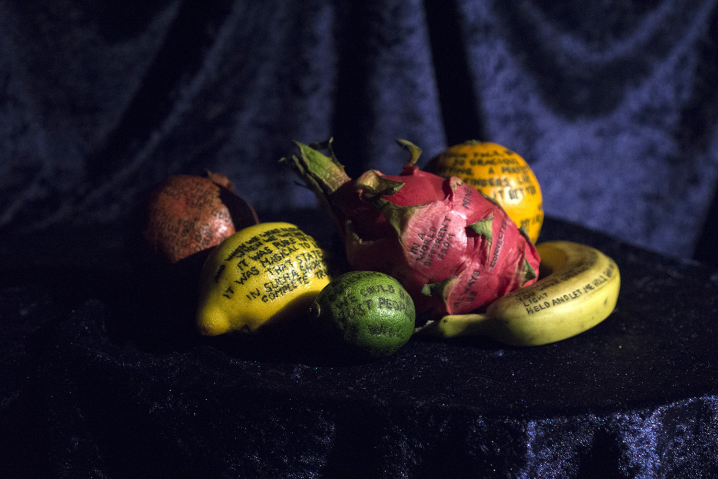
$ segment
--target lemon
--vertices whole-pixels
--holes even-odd
[[[506,212],[519,228],[524,228],[533,242],[537,242],[544,218],[542,195],[538,180],[528,164],[521,156],[507,148],[495,143],[472,140],[452,146],[431,160],[426,170],[443,177],[455,176],[497,202]]]
[[[355,356],[380,357],[391,355],[404,345],[412,335],[415,325],[415,308],[411,297],[397,280],[383,273],[370,271],[351,271],[338,277],[322,290],[311,307],[315,314],[311,319],[313,325],[329,343],[332,349]]]
[[[231,331],[254,332],[266,324],[277,322],[306,311],[316,296],[330,281],[325,253],[313,238],[291,223],[271,222],[258,224],[242,229],[226,239],[215,248],[205,262],[201,271],[199,300],[196,321],[201,334],[209,336],[219,335]]]

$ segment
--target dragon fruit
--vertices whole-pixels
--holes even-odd
[[[413,298],[418,314],[429,320],[448,314],[461,314],[480,311],[497,298],[536,281],[540,259],[535,247],[524,231],[519,230],[499,205],[456,177],[445,178],[420,170],[416,163],[422,150],[404,139],[397,142],[412,154],[400,175],[386,175],[376,170],[369,170],[353,181],[346,173],[334,154],[330,141],[309,146],[297,142],[300,153],[287,161],[309,189],[313,190],[329,213],[344,244],[348,263],[355,270],[375,270],[391,275],[401,283]],[[328,150],[328,157],[318,150]]]

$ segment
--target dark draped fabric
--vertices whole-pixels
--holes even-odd
[[[718,258],[715,253],[718,207],[718,0],[675,0],[572,2],[479,0],[283,1],[171,0],[142,2],[46,0],[0,2],[0,477],[456,478],[674,478],[718,477]],[[615,258],[624,279],[616,312],[593,330],[560,343],[534,348],[510,348],[482,339],[441,342],[415,338],[389,359],[365,363],[336,362],[315,352],[313,337],[301,328],[279,336],[200,338],[192,331],[193,297],[170,302],[144,290],[123,249],[126,217],[146,189],[172,173],[224,172],[264,220],[293,221],[329,245],[331,230],[315,199],[278,160],[294,152],[292,140],[308,143],[330,139],[351,177],[371,168],[397,173],[407,157],[394,140],[405,137],[423,148],[420,166],[448,146],[470,139],[493,141],[515,150],[529,162],[541,185],[547,219],[540,241],[563,238],[593,245]]]
[[[315,206],[314,196],[295,185],[293,176],[276,161],[292,152],[292,139],[309,143],[334,137],[336,152],[353,176],[371,167],[389,173],[397,172],[405,158],[393,141],[403,137],[424,148],[424,162],[450,145],[470,139],[493,141],[519,152],[533,167],[543,190],[545,213],[605,232],[627,242],[678,257],[692,257],[706,220],[718,177],[718,11],[716,1],[628,1],[582,2],[427,0],[341,1],[199,1],[103,2],[50,0],[0,3],[0,128],[0,226],[41,231],[61,222],[106,223],[125,213],[140,191],[171,173],[211,170],[225,172],[258,209],[274,211],[288,206]]]
[[[596,328],[562,342],[531,348],[511,348],[479,338],[446,342],[415,338],[388,359],[364,363],[341,362],[325,355],[306,328],[266,337],[222,337],[202,339],[180,327],[193,311],[162,301],[147,302],[111,242],[102,236],[103,246],[93,245],[88,231],[72,251],[75,256],[91,254],[93,262],[70,269],[49,250],[36,255],[47,267],[29,270],[16,266],[14,281],[0,289],[0,431],[0,477],[343,478],[599,478],[705,478],[718,476],[718,326],[718,272],[702,265],[663,257],[565,222],[548,219],[546,239],[559,238],[591,244],[613,257],[621,269],[622,287],[616,311]],[[326,242],[316,211],[294,216],[305,229]],[[72,229],[56,239],[66,245],[76,232]]]

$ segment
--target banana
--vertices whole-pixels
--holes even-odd
[[[620,288],[620,270],[613,260],[598,250],[587,245],[565,241],[552,241],[537,245],[541,260],[541,277],[534,283],[504,296],[491,303],[484,314],[448,315],[428,324],[417,331],[442,338],[477,335],[486,336],[503,343],[516,346],[534,346],[556,342],[576,335],[593,327],[608,317],[615,308]]]

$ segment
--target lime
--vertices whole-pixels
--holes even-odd
[[[311,319],[313,324],[332,349],[355,356],[381,357],[393,354],[407,342],[413,333],[415,325],[415,309],[413,301],[407,292],[397,280],[383,273],[371,271],[352,271],[339,276],[322,289],[315,299],[312,308],[314,314]]]

